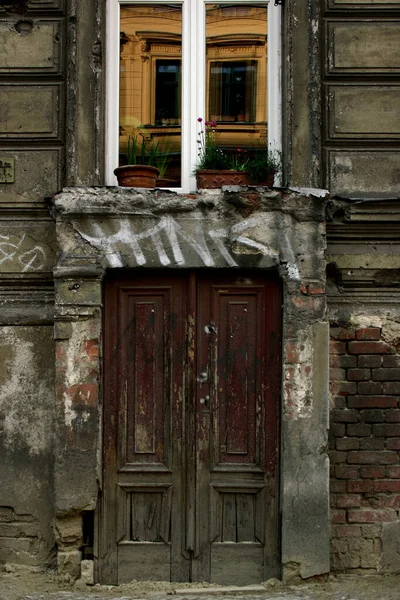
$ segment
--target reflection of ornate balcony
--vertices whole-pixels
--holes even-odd
[[[241,33],[234,34],[209,36],[208,35],[206,40],[207,48],[217,46],[224,46],[228,47],[233,46],[237,47],[240,51],[240,48],[248,47],[265,46],[267,41],[267,35],[252,35]]]
[[[225,149],[244,148],[249,149],[261,146],[264,148],[267,142],[268,128],[267,122],[252,122],[218,121],[215,118],[217,125],[216,129],[217,133],[218,145]]]

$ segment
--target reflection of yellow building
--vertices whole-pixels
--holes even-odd
[[[158,141],[160,150],[180,154],[181,94],[181,38],[182,16],[180,7],[168,5],[150,6],[144,5],[121,6],[120,122],[121,141],[120,148],[123,153],[129,135],[133,134],[138,126],[145,127],[147,136]],[[207,119],[217,121],[218,144],[227,148],[265,146],[267,142],[267,11],[266,7],[207,5],[206,14],[207,91],[206,100]]]

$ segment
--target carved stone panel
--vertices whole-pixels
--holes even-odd
[[[327,161],[331,192],[356,196],[363,194],[382,194],[382,189],[387,193],[399,194],[400,153],[395,150],[371,150],[365,151],[338,150],[328,152]]]
[[[56,252],[55,245],[55,235],[54,228],[50,226],[48,222],[44,221],[36,223],[32,220],[23,222],[18,226],[10,227],[9,221],[4,220],[0,222],[0,273],[28,273],[51,272],[54,266]]]
[[[42,10],[46,9],[47,10],[51,9],[60,10],[64,8],[64,4],[65,0],[29,0],[28,5],[30,9],[35,10]]]
[[[372,21],[359,21],[347,22],[335,21],[328,23],[328,57],[327,68],[329,74],[341,74],[386,73],[400,71],[400,21],[386,22]]]
[[[60,48],[61,26],[59,21],[34,21],[33,26],[30,32],[22,34],[18,31],[18,22],[4,21],[0,23],[0,44],[2,49],[0,53],[0,73],[33,73],[42,72],[56,74],[61,72],[61,58]]]
[[[59,124],[61,92],[60,83],[51,85],[0,85],[0,113],[2,117],[0,125],[0,138],[32,138],[36,140],[46,138],[59,138],[60,128]]]
[[[32,203],[43,202],[44,198],[53,194],[60,188],[60,174],[61,150],[57,149],[39,149],[35,150],[23,149],[7,149],[0,151],[0,160],[4,160],[10,158],[14,158],[15,162],[15,182],[11,184],[0,184],[0,204],[27,203]]]
[[[400,138],[400,86],[371,86],[357,85],[351,86],[336,85],[328,87],[328,104],[329,116],[327,138],[385,138]]]
[[[376,9],[376,10],[384,8],[396,8],[396,5],[400,6],[399,0],[327,0],[329,8],[342,10],[351,8],[355,9],[359,8],[370,9]]]

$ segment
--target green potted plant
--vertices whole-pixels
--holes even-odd
[[[200,116],[197,120],[200,125],[200,129],[197,142],[198,146],[198,161],[195,170],[198,189],[207,189],[218,188],[224,185],[248,185],[248,179],[246,169],[246,161],[242,160],[238,155],[231,156],[222,149],[218,147],[217,140],[216,124],[215,121],[205,121],[203,127],[203,120]]]
[[[122,187],[131,187],[154,188],[160,171],[157,167],[158,147],[158,143],[153,140],[148,141],[143,133],[139,133],[128,137],[126,157],[127,164],[116,168],[114,172],[118,180],[118,185]],[[138,140],[140,135],[141,141]]]
[[[271,150],[265,147],[261,148],[257,148],[248,152],[248,158],[246,167],[248,174],[249,184],[272,187],[274,183],[275,175],[280,173],[282,165],[282,158],[280,152]]]

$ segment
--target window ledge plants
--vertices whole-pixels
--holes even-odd
[[[280,152],[271,150],[266,147],[262,148],[259,148],[249,151],[249,157],[247,163],[246,169],[248,173],[249,185],[267,186],[271,188],[274,184],[275,176],[281,172],[282,166],[282,157]]]
[[[195,171],[198,189],[209,189],[216,188],[226,185],[255,185],[273,187],[275,177],[281,170],[281,154],[266,147],[259,147],[246,149],[238,148],[231,155],[224,149],[218,147],[215,121],[205,121],[203,127],[203,118],[198,118],[200,129],[197,142],[198,146],[198,160]]]
[[[203,119],[199,117],[200,130],[198,134],[198,160],[195,171],[198,189],[212,189],[221,187],[225,185],[248,185],[248,177],[245,162],[238,160],[236,156],[231,157],[222,149],[218,147],[217,142],[216,124],[215,121],[205,121],[203,127]]]
[[[154,188],[160,171],[157,167],[158,153],[158,144],[153,139],[149,144],[143,133],[139,133],[142,139],[138,143],[138,135],[129,136],[127,144],[126,160],[127,164],[118,167],[113,171],[118,180],[118,185],[122,187]]]

